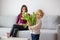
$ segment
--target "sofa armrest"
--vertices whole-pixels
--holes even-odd
[[[57,40],[60,40],[60,24],[58,24],[57,27]]]

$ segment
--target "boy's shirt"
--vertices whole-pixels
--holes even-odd
[[[40,34],[40,30],[42,23],[41,19],[37,19],[36,24],[37,25],[31,26],[28,28],[32,28],[31,33],[34,34]]]

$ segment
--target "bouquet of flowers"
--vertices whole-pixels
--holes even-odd
[[[28,13],[26,12],[22,15],[22,19],[28,20],[26,21],[31,23],[31,25],[35,25],[36,23],[36,13],[34,12],[33,11],[32,16],[28,15]],[[28,25],[28,23],[27,23],[24,25],[25,29]]]

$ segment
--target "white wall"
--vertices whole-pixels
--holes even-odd
[[[0,15],[1,13],[1,0],[0,1]]]
[[[31,12],[38,10],[36,9],[41,9],[46,13],[44,14],[53,15],[60,15],[60,0],[0,0],[1,2],[1,14],[0,15],[9,16],[9,15],[14,16],[18,15],[20,11],[21,6],[24,4],[26,4],[28,8],[29,12],[29,13],[33,13]]]

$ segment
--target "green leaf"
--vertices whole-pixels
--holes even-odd
[[[27,12],[26,12],[22,15],[22,19],[24,19],[30,22],[31,22],[32,25],[35,25],[36,23],[36,15],[34,11],[32,14],[32,16],[29,16]],[[27,23],[24,25],[24,29],[25,28],[28,26]]]

